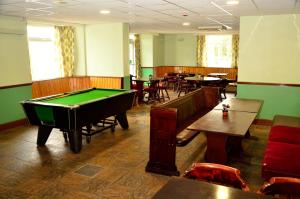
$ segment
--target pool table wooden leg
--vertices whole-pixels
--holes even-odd
[[[81,131],[75,130],[76,131],[72,131],[68,132],[68,136],[69,140],[70,148],[74,153],[79,153],[81,151],[82,145],[82,136]]]
[[[40,146],[44,146],[47,141],[48,138],[53,128],[52,127],[44,126],[39,126],[37,140],[37,145]]]
[[[123,129],[128,129],[129,127],[127,118],[126,113],[125,111],[124,113],[118,114],[116,117],[117,120]]]

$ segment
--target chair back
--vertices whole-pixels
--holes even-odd
[[[240,189],[244,191],[249,191],[249,188],[247,184],[242,178],[240,175],[240,171],[238,169],[223,165],[211,163],[194,163],[191,168],[190,170],[186,171],[184,177],[191,179],[197,179],[195,180],[205,181],[213,183]]]
[[[259,193],[276,196],[280,198],[291,199],[300,199],[300,179],[296,178],[288,177],[272,177],[269,181],[269,182],[263,185],[260,190]]]

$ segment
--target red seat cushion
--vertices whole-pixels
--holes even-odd
[[[277,142],[269,141],[266,150],[263,162],[262,171],[262,175],[265,179],[269,179],[271,177],[277,176],[296,177],[300,177],[300,158],[298,158],[298,154],[300,153],[300,145],[290,144],[289,143]]]
[[[300,145],[300,128],[283,126],[273,126],[271,129],[269,137],[269,140],[272,141],[283,142],[292,144],[296,144]]]

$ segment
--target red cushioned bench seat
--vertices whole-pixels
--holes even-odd
[[[269,141],[281,142],[300,145],[300,128],[295,127],[279,126],[273,126],[271,129],[269,136]]]
[[[262,169],[262,177],[268,180],[272,177],[296,177],[300,178],[300,160],[299,156],[300,152],[300,118],[291,116],[280,115],[276,115],[273,119],[273,123],[270,132],[267,146],[264,157]]]
[[[275,176],[280,177],[284,176],[287,177],[296,177],[300,178],[300,160],[299,156],[300,150],[300,145],[286,143],[280,142],[275,142],[269,141],[267,147],[264,158],[263,162],[262,171],[262,177],[266,179],[268,179]]]

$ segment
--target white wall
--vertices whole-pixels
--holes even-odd
[[[300,14],[294,15],[258,16],[241,17],[240,24],[240,39],[239,70],[238,77],[239,81],[250,82],[284,83],[291,83],[300,84]]]
[[[31,77],[30,66],[29,55],[26,30],[26,20],[20,18],[12,17],[0,16],[0,76],[0,86],[5,86],[18,84],[29,83],[31,82]]]
[[[99,76],[122,77],[129,73],[128,53],[129,45],[129,31],[128,24],[116,23],[112,23],[110,24],[86,25],[86,32],[85,36],[86,42],[86,49],[87,71],[87,75],[92,76]]]

